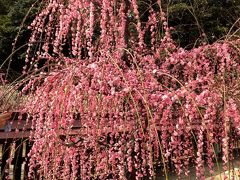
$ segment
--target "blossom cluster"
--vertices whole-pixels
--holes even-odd
[[[160,170],[166,178],[171,164],[180,178],[183,175],[189,176],[189,167],[192,163],[196,165],[196,175],[200,180],[205,177],[204,166],[206,162],[211,174],[218,155],[214,148],[216,144],[221,145],[223,163],[225,168],[233,158],[230,154],[240,134],[239,91],[239,79],[240,65],[238,49],[239,41],[223,42],[218,42],[211,45],[205,45],[188,50],[175,46],[170,34],[172,29],[168,27],[167,20],[161,9],[161,2],[157,1],[158,7],[150,5],[148,9],[149,16],[147,22],[142,22],[136,0],[130,2],[123,0],[114,1],[104,0],[49,0],[45,7],[36,18],[30,27],[32,34],[27,52],[26,65],[23,72],[31,75],[25,83],[21,94],[31,94],[31,101],[27,101],[21,109],[22,113],[28,113],[32,128],[31,138],[33,145],[29,154],[29,178],[34,178],[36,171],[39,176],[49,179],[127,179],[131,178],[138,179],[145,177],[154,178]],[[160,25],[163,30],[162,38],[159,31]],[[34,43],[40,39],[42,40],[40,44]],[[150,36],[150,41],[145,40]]]

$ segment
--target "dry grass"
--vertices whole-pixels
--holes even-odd
[[[28,99],[29,101],[28,96],[22,96],[20,92],[16,90],[11,86],[7,85],[1,86],[0,87],[0,112],[13,112],[18,111],[20,105],[23,105]]]

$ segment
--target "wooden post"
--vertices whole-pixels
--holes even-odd
[[[25,156],[25,160],[24,175],[24,179],[28,179],[29,165],[28,167],[29,161],[29,157],[27,156],[30,151],[31,147],[31,145],[28,139],[25,143],[26,143],[26,147],[25,154],[26,152]]]
[[[13,162],[14,166],[13,175],[13,179],[20,179],[21,175],[23,160],[22,156],[23,146],[23,139],[20,139],[16,141],[16,151],[14,155],[14,159]]]
[[[2,157],[1,172],[1,179],[6,179],[6,178],[8,175],[8,173],[5,173],[5,171],[7,168],[7,161],[10,155],[11,149],[11,147],[12,139],[6,139],[4,143],[3,141],[2,152]]]

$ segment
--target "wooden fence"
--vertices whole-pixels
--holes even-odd
[[[14,152],[12,147],[14,139],[2,139],[0,140],[1,162],[1,179],[9,179],[7,178],[19,180],[26,179],[27,179],[28,167],[28,160],[27,155],[31,147],[28,140],[26,139],[19,139],[15,141],[16,145],[16,149]],[[7,162],[7,161],[11,156],[12,157],[12,161],[10,166]]]
[[[18,113],[2,113],[0,116],[0,165],[1,163],[0,179],[11,179],[18,180],[27,179],[28,168],[27,163],[28,165],[28,160],[27,155],[30,150],[31,146],[30,142],[28,140],[29,135],[30,131],[28,129],[24,131],[23,130],[24,122],[19,123],[17,120]],[[7,163],[8,158],[12,158],[11,164]],[[13,142],[15,142],[15,150],[11,147],[13,147]],[[12,122],[11,124],[9,123]]]
[[[27,115],[21,115],[23,116],[21,121],[18,120],[18,112],[13,113],[0,113],[0,164],[1,168],[0,173],[0,180],[4,179],[23,180],[27,179],[29,159],[27,156],[30,150],[32,145],[28,139],[30,135],[31,123],[27,124],[25,120]],[[78,126],[76,124],[70,133],[76,134],[78,130]],[[7,163],[8,158],[12,158],[11,164]],[[15,149],[14,151],[13,144],[15,142]],[[79,121],[75,123],[79,125]]]

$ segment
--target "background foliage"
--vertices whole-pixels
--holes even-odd
[[[0,0],[0,63],[2,64],[7,57],[11,54],[12,50],[12,45],[16,36],[17,36],[19,29],[20,31],[16,47],[17,48],[27,43],[30,35],[30,31],[27,28],[30,23],[33,19],[37,11],[37,8],[32,8],[32,10],[28,16],[22,28],[21,29],[21,24],[28,11],[36,0]],[[13,57],[12,59],[10,73],[10,77],[18,75],[18,72],[20,72],[22,67],[22,63],[25,55],[26,48],[21,48],[21,50],[16,52]],[[7,67],[8,67],[8,63],[6,63],[2,71],[6,71]]]
[[[240,1],[232,0],[177,0],[173,0],[168,2],[170,3],[164,5],[168,7],[169,20],[170,26],[176,27],[173,36],[176,41],[177,39],[180,46],[190,48],[201,43],[200,39],[202,35],[207,43],[212,43],[219,39],[224,39],[227,34],[235,22],[235,25],[229,34],[237,33],[234,35],[239,35],[239,31],[240,25],[240,21],[236,22],[238,20],[240,12]]]

